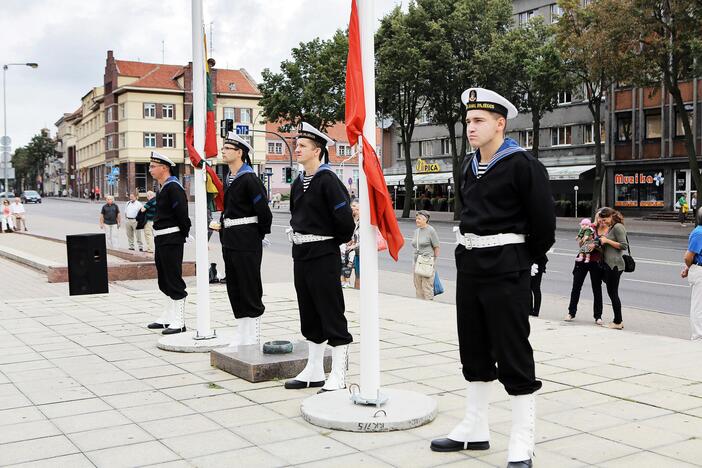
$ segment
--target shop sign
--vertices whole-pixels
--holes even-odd
[[[654,184],[658,186],[662,185],[664,181],[664,178],[660,172],[654,175],[647,175],[643,173],[638,173],[631,175],[616,174],[614,178],[615,178],[615,185],[649,184]]]
[[[431,173],[440,172],[440,165],[437,163],[429,163],[421,159],[417,159],[416,170],[417,172],[426,173]]]

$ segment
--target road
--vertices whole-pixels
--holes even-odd
[[[654,238],[630,233],[629,238],[632,248],[632,252],[637,262],[637,270],[633,273],[623,275],[620,290],[620,295],[623,305],[667,314],[684,315],[689,314],[690,289],[685,279],[680,278],[681,258],[686,246],[686,240],[675,238]],[[573,260],[577,251],[574,232],[559,229],[553,253],[549,255],[549,261],[542,285],[543,293],[569,297],[571,287]],[[43,204],[27,206],[29,216],[35,215],[56,219],[55,233],[58,237],[76,230],[70,226],[83,227],[88,223],[95,226],[101,203],[90,204],[63,200],[46,199]],[[453,257],[455,242],[451,223],[434,223],[441,242],[441,250],[437,268],[441,277],[455,281],[455,267]],[[379,267],[381,271],[408,273],[412,270],[412,253],[410,245],[415,227],[412,220],[400,220],[400,226],[406,241],[398,262],[394,262],[386,253],[379,256]],[[289,225],[290,214],[275,212],[272,231],[269,239],[272,243],[269,251],[289,256],[290,246],[284,231]],[[593,298],[587,279],[581,298],[586,300]],[[211,251],[217,251],[218,236],[214,235],[211,241]],[[605,304],[610,303],[604,291]],[[190,213],[194,218],[194,209],[191,205]]]

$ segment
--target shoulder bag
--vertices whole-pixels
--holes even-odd
[[[623,254],[622,257],[624,261],[625,266],[624,268],[624,272],[634,272],[636,266],[634,258],[631,256],[630,245],[628,239],[628,234],[626,237],[628,254]]]
[[[423,254],[419,254],[416,261],[415,266],[414,272],[419,276],[427,278],[430,278],[434,276],[434,259],[433,255]],[[419,249],[419,229],[417,229],[416,234],[416,248]]]

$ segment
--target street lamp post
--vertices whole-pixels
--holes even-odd
[[[575,198],[575,208],[574,210],[575,216],[576,219],[578,215],[578,192],[579,188],[576,184],[576,186],[574,186]]]
[[[451,212],[451,204],[450,199],[451,199],[450,195],[451,191],[451,185],[448,185],[447,188],[447,212]]]
[[[3,141],[7,141],[7,115],[6,92],[6,75],[7,69],[11,66],[27,66],[34,69],[38,67],[38,63],[11,63],[3,65],[3,118],[4,124]],[[4,162],[4,169],[5,198],[8,199],[9,187],[8,183],[9,151],[9,144],[8,149],[5,153]]]

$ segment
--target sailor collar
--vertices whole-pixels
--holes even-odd
[[[515,153],[527,151],[525,149],[519,146],[517,142],[510,138],[505,138],[503,143],[493,157],[484,172],[487,172],[498,163]],[[478,167],[480,159],[480,150],[477,150],[471,164],[473,174],[477,176],[478,172]]]
[[[333,171],[330,165],[325,163],[321,164],[313,176],[313,178],[322,171]],[[303,170],[299,175],[299,180],[303,180],[305,173]]]

